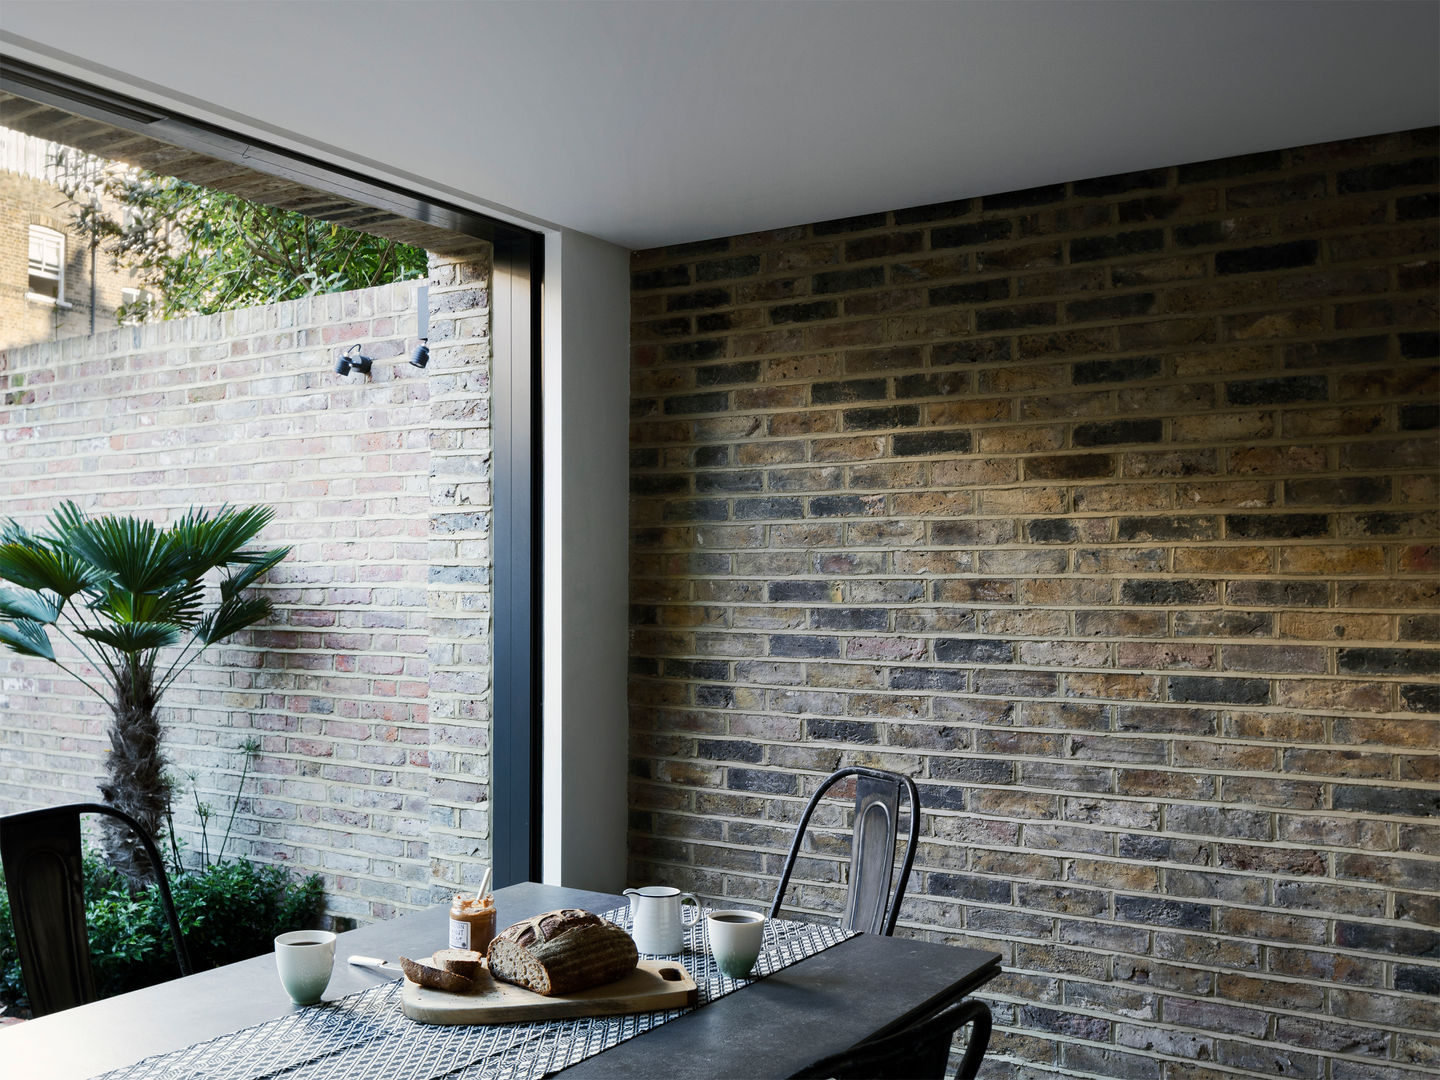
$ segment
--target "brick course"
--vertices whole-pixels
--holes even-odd
[[[902,932],[1003,952],[1006,975],[987,991],[999,1024],[984,1076],[1420,1078],[1440,1071],[1440,659],[1433,608],[1439,596],[1436,131],[1429,129],[1097,179],[636,253],[633,280],[631,881],[675,883],[713,900],[768,903],[793,823],[819,778],[839,764],[873,764],[913,774],[927,809]],[[798,870],[791,904],[812,914],[835,912],[843,895],[833,842],[818,842]]]
[[[229,852],[324,873],[331,912],[367,920],[428,904],[488,860],[490,575],[488,259],[431,258],[431,364],[423,372],[405,363],[415,340],[415,282],[131,328],[0,352],[0,426],[7,468],[0,480],[0,514],[37,527],[57,501],[71,497],[88,511],[130,513],[163,520],[193,505],[266,503],[277,510],[263,542],[295,548],[261,587],[277,606],[274,621],[212,650],[167,695],[162,707],[169,755],[206,802],[227,810],[240,772],[237,748],[253,733],[260,744]],[[0,654],[0,809],[92,797],[103,750],[106,710],[64,674],[6,651]],[[376,361],[369,377],[333,373],[337,353],[355,342]],[[185,842],[198,844],[197,820],[188,791],[176,808]]]

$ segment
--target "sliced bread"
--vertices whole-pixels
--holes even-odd
[[[447,971],[472,979],[480,978],[483,968],[484,954],[478,951],[461,949],[445,949],[435,953],[433,957],[434,963]]]
[[[475,989],[476,983],[474,979],[426,962],[413,960],[402,955],[398,960],[406,977],[418,985],[454,993],[463,993]]]

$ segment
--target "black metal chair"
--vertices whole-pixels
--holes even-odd
[[[981,1001],[968,999],[950,1005],[895,1033],[868,1041],[819,1061],[792,1075],[794,1080],[943,1080],[954,1034],[967,1024],[973,1025],[960,1065],[955,1075],[956,1080],[974,1080],[989,1042],[992,1020],[988,1007]]]
[[[90,956],[83,891],[80,815],[101,814],[127,823],[136,833],[149,856],[183,976],[192,970],[160,853],[153,840],[131,816],[100,803],[76,803],[0,817],[0,850],[18,954],[33,1015],[38,1017],[95,1000],[97,994]]]
[[[858,765],[837,770],[824,780],[812,797],[799,822],[769,913],[771,919],[778,915],[807,827],[820,800],[834,784],[854,775],[856,790],[848,892],[840,922],[845,928],[868,933],[893,934],[919,838],[920,803],[916,786],[908,776]],[[894,867],[902,789],[910,800],[908,842],[897,880]]]

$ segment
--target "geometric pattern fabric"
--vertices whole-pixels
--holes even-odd
[[[103,1074],[98,1080],[353,1080],[537,1080],[687,1013],[687,1008],[614,1016],[490,1025],[422,1025],[405,1018],[400,1005],[401,980],[395,980],[343,998],[293,1010],[284,1016]],[[703,917],[686,930],[686,945],[679,959],[698,985],[700,1007],[855,935],[841,927],[778,919],[766,921],[763,947],[752,979],[733,979],[721,974],[707,950]],[[630,931],[630,913],[627,906],[603,913],[603,917]]]

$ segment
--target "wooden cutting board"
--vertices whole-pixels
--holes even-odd
[[[405,978],[402,992],[403,1014],[416,1022],[439,1025],[482,1024],[609,1015],[685,1007],[697,1004],[698,986],[683,967],[674,961],[640,960],[638,967],[623,979],[568,995],[545,997],[515,985],[490,979],[487,972],[478,990],[460,995],[420,986]]]

